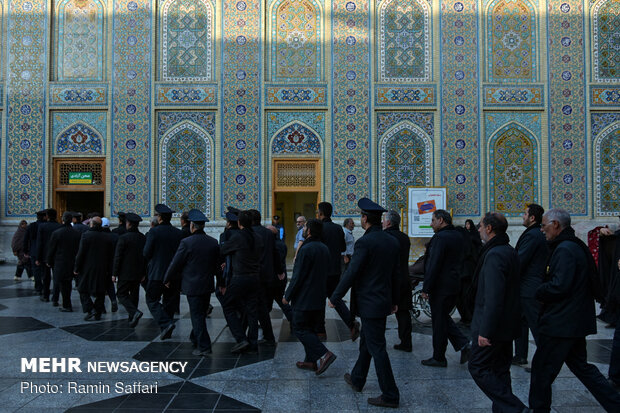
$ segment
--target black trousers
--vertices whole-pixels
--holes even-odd
[[[352,328],[355,318],[349,309],[343,301],[339,301],[334,304],[334,308],[344,323],[350,328]],[[331,297],[340,280],[340,275],[336,276],[327,276],[327,298]],[[317,320],[315,330],[317,333],[324,334],[326,333],[325,324],[325,306],[321,311],[321,318]]]
[[[607,412],[620,412],[620,393],[613,389],[606,379],[595,366],[587,362],[586,342],[585,337],[571,338],[550,337],[540,332],[536,351],[533,357],[529,398],[530,407],[536,413],[546,413],[550,411],[552,396],[552,384],[559,373],[564,362],[571,371],[585,386]]]
[[[258,316],[258,321],[263,332],[263,339],[270,341],[275,341],[275,337],[274,335],[270,317],[270,313],[272,306],[273,298],[269,287],[270,283],[268,282],[260,281],[259,284],[257,316]]]
[[[351,373],[351,377],[354,385],[361,389],[364,387],[370,366],[371,359],[374,359],[374,363],[377,376],[383,399],[389,402],[399,402],[399,391],[396,385],[386,347],[385,332],[386,318],[365,318],[361,317],[362,325],[360,335],[359,355]]]
[[[461,317],[461,323],[466,324],[471,324],[473,313],[471,309],[468,304],[468,295],[469,289],[471,285],[472,279],[471,277],[464,277],[460,279],[460,287],[459,293],[457,297],[456,306]]]
[[[42,294],[44,298],[49,298],[51,292],[50,288],[51,284],[51,268],[46,265],[45,263],[41,263],[42,273]]]
[[[195,340],[195,344],[198,350],[203,351],[211,349],[211,342],[206,323],[207,311],[210,300],[210,295],[209,293],[196,296],[188,295],[187,298],[190,310],[190,314],[192,326],[192,331],[190,337]]]
[[[258,328],[257,316],[259,282],[256,278],[249,276],[233,276],[229,285],[221,301],[224,314],[230,330],[237,342],[248,340],[252,348],[257,348]],[[248,326],[248,332],[247,337],[238,311],[240,308],[247,318]]]
[[[35,285],[34,287],[36,291],[40,294],[42,294],[43,290],[43,266],[41,265],[36,265],[35,262],[35,258],[31,258],[31,264],[33,276],[35,280]]]
[[[473,340],[468,368],[471,375],[478,386],[492,402],[492,411],[495,413],[506,412],[521,413],[526,406],[513,394],[511,384],[510,369],[512,358],[512,341],[493,341],[491,346],[485,347],[478,347],[477,340]]]
[[[450,312],[455,305],[457,296],[453,295],[446,296],[442,295],[431,294],[429,297],[429,303],[431,308],[432,320],[432,328],[433,334],[432,338],[433,346],[433,358],[438,361],[446,361],[445,354],[448,342],[449,340],[455,351],[460,351],[469,341],[458,328],[450,316]]]
[[[73,278],[64,276],[67,278],[62,278],[58,281],[59,283],[59,287],[60,293],[62,297],[62,307],[68,309],[72,309],[71,296],[72,288],[72,284]]]
[[[398,326],[398,335],[402,345],[409,347],[413,346],[412,345],[412,322],[411,315],[410,311],[406,309],[401,309],[400,306],[398,310],[395,314],[397,320]]]
[[[171,304],[170,296],[172,293],[164,286],[162,281],[158,280],[149,280],[146,285],[145,290],[145,295],[146,303],[154,319],[162,330],[169,326],[174,320],[174,314],[175,310]],[[163,304],[160,300],[163,294]]]
[[[515,356],[521,358],[526,359],[528,358],[529,336],[530,329],[536,343],[538,334],[538,320],[540,309],[540,303],[533,298],[525,297],[521,297],[521,311],[522,313],[521,336],[515,340]]]
[[[20,258],[16,267],[15,277],[21,278],[22,274],[25,269],[27,274],[28,278],[33,277],[31,266],[31,261],[30,259],[24,260],[22,255],[20,253]]]
[[[52,270],[51,269],[52,277],[52,297],[51,301],[54,302],[58,302],[59,300],[61,291],[60,280],[65,274],[62,274],[57,271]]]
[[[274,300],[282,311],[287,320],[292,324],[292,309],[290,304],[283,304],[282,299],[285,291],[286,283],[286,279],[282,281],[278,280],[265,283],[261,283],[262,285],[262,290],[264,294],[264,300],[267,312],[270,312],[273,306]]]
[[[80,293],[80,298],[84,314],[85,313],[89,313],[93,311],[99,315],[103,313],[104,307],[105,293],[102,293],[95,295],[95,299],[94,304],[89,293]]]
[[[293,315],[292,330],[295,335],[303,345],[305,350],[305,356],[304,361],[309,362],[315,362],[323,356],[328,350],[319,339],[314,329],[318,319],[321,317],[321,310],[305,311],[293,309]]]
[[[132,318],[138,309],[140,288],[140,280],[120,280],[117,284],[117,298],[121,305],[125,308],[129,315],[129,318]]]

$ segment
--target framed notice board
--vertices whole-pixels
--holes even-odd
[[[434,234],[431,224],[432,213],[439,209],[446,209],[446,197],[447,193],[445,187],[408,187],[407,207],[408,221],[408,235],[411,237],[432,237]]]

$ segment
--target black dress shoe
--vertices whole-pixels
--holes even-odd
[[[89,321],[93,320],[95,316],[95,312],[94,311],[90,311],[92,312],[87,313],[85,317],[84,318],[85,321]]]
[[[470,357],[471,349],[471,344],[467,343],[461,350],[460,360],[460,364],[464,364],[468,362]]]
[[[368,398],[368,403],[375,406],[393,408],[398,408],[399,406],[399,402],[390,402],[383,399],[381,395],[377,397],[373,398]]]
[[[324,356],[320,358],[317,364],[316,376],[317,375],[319,375],[326,371],[329,366],[333,363],[337,357],[337,356],[330,351],[327,351],[327,352]]]
[[[62,307],[58,309],[60,310],[58,311],[63,312],[73,312],[72,308],[66,308]]]
[[[353,383],[351,375],[349,373],[345,373],[344,376],[344,381],[356,392],[362,392],[362,389]]]
[[[42,296],[39,297],[40,301],[44,302],[48,302],[50,301],[49,298]]]
[[[236,354],[241,353],[248,349],[250,347],[250,343],[246,340],[244,340],[234,345],[231,349],[231,353]]]
[[[112,301],[111,306],[111,310],[113,313],[118,311],[118,305],[117,301]]]
[[[523,365],[527,365],[528,363],[527,359],[522,357],[514,356],[516,357],[513,357],[511,364],[520,366]]]
[[[276,346],[276,343],[274,339],[271,340],[261,339],[259,341],[258,339],[258,344],[269,346]]]
[[[422,359],[421,364],[425,366],[436,367],[440,367],[444,368],[447,367],[447,361],[440,361],[436,360],[433,358],[428,358],[430,359],[423,360]]]
[[[103,313],[95,313],[94,318],[97,321],[101,320],[102,314]]]
[[[317,367],[316,363],[312,362],[298,361],[296,363],[296,367],[300,369],[315,371],[317,370]]]
[[[620,382],[617,382],[611,378],[608,378],[608,381],[612,388],[617,391],[620,391]]]
[[[136,327],[140,319],[143,315],[143,313],[139,310],[137,310],[134,314],[132,318],[130,319],[129,324],[130,327]]]
[[[165,340],[170,338],[175,327],[175,323],[171,323],[161,332],[160,337],[161,340]]]
[[[360,324],[358,321],[354,321],[353,323],[353,327],[349,330],[351,330],[351,338],[352,342],[354,342],[359,338],[360,332]]]
[[[412,346],[408,346],[404,345],[401,343],[402,344],[397,344],[393,346],[394,349],[406,352],[412,352]]]
[[[192,355],[197,356],[205,356],[213,353],[211,349],[202,350],[196,349],[192,351]]]
[[[52,304],[54,307],[58,307],[59,306],[59,302],[57,301],[53,301]]]

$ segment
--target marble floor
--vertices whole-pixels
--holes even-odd
[[[289,325],[278,308],[272,311],[272,321],[278,342],[276,347],[261,345],[258,354],[240,356],[229,353],[234,341],[227,327],[218,302],[213,296],[211,301],[215,308],[207,324],[213,343],[213,354],[206,357],[192,356],[188,337],[191,329],[186,299],[182,297],[181,312],[171,339],[162,341],[158,338],[158,330],[142,299],[139,306],[145,315],[135,329],[128,328],[124,308],[112,314],[109,300],[105,300],[107,312],[100,321],[84,321],[82,312],[62,313],[50,303],[41,302],[33,290],[33,282],[13,282],[14,265],[0,265],[0,357],[0,412],[222,412],[361,412],[383,410],[368,405],[366,399],[380,394],[373,366],[363,393],[354,393],[341,377],[352,368],[357,356],[357,344],[350,341],[346,327],[329,308],[327,312],[328,348],[338,356],[334,363],[322,376],[295,368],[295,361],[303,359],[303,347],[291,334]],[[458,363],[459,354],[448,348],[448,368],[442,369],[421,366],[419,361],[431,355],[430,327],[416,324],[412,354],[391,349],[398,342],[395,317],[389,317],[386,334],[391,362],[401,396],[400,412],[490,412],[491,403],[473,382],[465,366]],[[603,412],[586,388],[564,367],[554,385],[553,408],[558,413]],[[173,361],[187,363],[183,372],[170,373],[116,372],[87,372],[87,362],[113,362]],[[82,372],[50,373],[21,372],[23,357],[76,357],[81,360]],[[606,376],[611,344],[612,331],[599,322],[598,335],[588,337],[589,358]],[[523,368],[514,366],[511,371],[515,395],[527,402],[529,375]],[[134,382],[147,387],[157,384],[157,393],[116,393],[118,381],[135,389]],[[73,293],[73,309],[80,309],[78,294]],[[78,393],[84,388],[90,393]],[[531,343],[530,358],[534,349]]]

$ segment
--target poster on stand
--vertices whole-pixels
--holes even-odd
[[[431,224],[431,220],[433,212],[439,209],[446,209],[446,188],[440,187],[408,187],[408,205],[407,209],[408,219],[408,233],[409,237],[432,237],[434,234]]]

